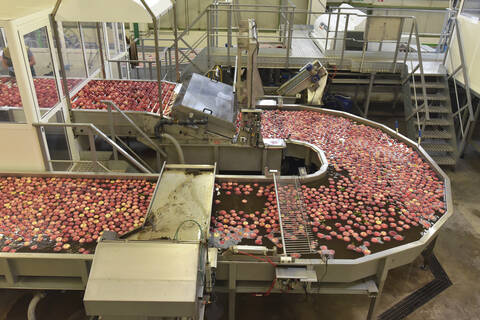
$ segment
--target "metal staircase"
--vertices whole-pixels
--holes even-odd
[[[451,104],[446,72],[435,74],[424,74],[425,80],[424,86],[419,80],[420,75],[414,74],[410,79],[408,86],[408,93],[405,99],[405,111],[406,115],[408,136],[413,139],[419,141],[421,145],[427,152],[439,165],[448,166],[455,166],[458,152]],[[423,89],[425,89],[428,106],[424,105],[424,100]]]
[[[138,169],[133,166],[128,162],[124,160],[118,160],[112,159],[113,155],[113,151],[96,151],[97,156],[97,160],[102,166],[97,165],[91,161],[91,151],[81,151],[79,155],[81,163],[80,161],[72,165],[69,170],[71,172],[99,172],[106,173],[104,172],[125,173],[135,173],[139,172]]]

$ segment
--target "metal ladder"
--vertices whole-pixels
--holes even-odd
[[[446,72],[437,74],[426,74],[424,87],[418,79],[420,75],[413,75],[410,79],[409,84],[409,93],[405,99],[406,104],[405,108],[408,132],[409,137],[420,142],[420,144],[425,150],[439,165],[446,166],[455,166],[458,152],[449,89]],[[428,108],[420,108],[418,114],[415,112],[416,106],[421,106],[425,103],[422,93],[425,87],[427,94]],[[428,117],[427,115],[426,109],[428,109]]]

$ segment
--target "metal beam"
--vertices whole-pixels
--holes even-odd
[[[157,75],[159,103],[160,117],[163,118],[163,109],[162,99],[161,76],[161,69],[159,53],[159,47],[158,40],[159,42],[158,31],[158,20],[157,18],[151,9],[144,0],[140,0],[142,4],[150,15],[152,19],[154,32],[154,41],[155,55],[156,71]]]
[[[371,73],[370,78],[366,99],[364,105],[364,117],[367,118],[368,116],[369,107],[371,96],[371,94],[375,77],[375,73]]]
[[[157,168],[160,169],[161,167],[161,162],[160,155],[161,155],[165,158],[167,158],[167,154],[157,147],[156,146],[155,142],[141,129],[137,126],[135,122],[122,111],[114,102],[107,100],[102,100],[99,102],[106,104],[111,117],[112,117],[111,107],[112,109],[112,107],[124,117],[140,134],[143,138],[147,140],[154,148],[157,153]],[[111,123],[111,130],[113,130],[113,123]]]

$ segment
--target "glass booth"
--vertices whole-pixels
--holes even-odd
[[[46,159],[65,158],[72,158],[68,134],[65,130],[56,131],[39,129],[38,124],[53,121],[60,121],[65,122],[64,109],[58,71],[58,61],[54,52],[54,43],[48,16],[51,9],[48,5],[29,6],[23,5],[21,0],[2,10],[0,17],[0,146],[2,153],[0,167],[0,171],[44,171],[48,168]],[[55,141],[56,148],[49,151],[44,149],[43,145],[47,145],[48,141]]]

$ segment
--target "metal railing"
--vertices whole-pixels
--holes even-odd
[[[106,62],[116,64],[117,71],[119,79],[123,79],[122,65],[123,67],[124,65],[126,70],[131,70],[131,72],[135,71],[136,75],[136,79],[146,79],[155,80],[155,77],[153,67],[156,66],[156,62],[151,60],[139,60],[117,59],[110,59]],[[128,66],[132,64],[137,64],[139,65],[132,68]],[[142,75],[140,75],[140,70],[142,70]],[[162,64],[160,60],[160,69]],[[129,72],[126,73],[129,74],[131,73]],[[127,74],[127,78],[129,77]],[[148,73],[148,78],[147,76]]]
[[[178,44],[184,48],[178,50],[179,58],[179,64],[190,64],[195,72],[205,73],[213,66],[212,55],[217,48],[226,48],[228,65],[233,65],[237,51],[231,52],[238,32],[238,19],[262,15],[262,19],[274,19],[277,26],[273,28],[261,27],[261,22],[258,30],[260,43],[267,44],[284,49],[285,67],[289,67],[292,50],[292,42],[303,39],[326,44],[324,52],[325,58],[336,63],[340,67],[344,65],[347,58],[346,51],[346,44],[350,42],[364,45],[367,53],[373,52],[369,47],[370,43],[375,41],[367,41],[350,37],[346,35],[352,17],[379,18],[396,18],[401,20],[400,36],[404,34],[414,33],[415,40],[421,37],[438,38],[438,44],[434,52],[445,52],[446,43],[450,34],[446,28],[451,16],[455,14],[455,10],[428,10],[385,8],[359,8],[370,13],[365,15],[351,12],[345,12],[345,8],[331,7],[328,12],[298,9],[290,0],[282,0],[279,5],[251,5],[215,1],[201,12],[178,36]],[[311,21],[310,17],[322,15],[328,15],[328,24],[325,37],[316,36],[311,33],[303,36],[294,35],[294,23],[299,15],[307,17],[305,21]],[[389,40],[385,39],[376,44],[377,51],[384,51],[387,43],[395,44],[395,50],[388,57],[392,63],[392,69],[395,73],[396,64],[395,60],[401,56],[400,52],[404,50],[404,63],[409,55],[413,55],[412,60],[423,52],[432,52],[425,47],[417,46],[416,53],[411,53],[412,47],[407,43],[399,39]],[[444,27],[437,31],[419,32],[414,14],[434,14],[440,17],[444,15]],[[163,79],[173,80],[172,70],[175,61],[172,57],[172,53],[175,49],[174,39],[162,35],[162,40],[171,41],[171,45],[165,48],[161,53]],[[149,38],[138,38],[141,59],[129,61],[142,62],[143,74],[145,79],[154,65],[147,56],[150,47],[146,44],[154,40]],[[206,66],[196,62],[195,59],[204,48],[206,52]],[[192,41],[187,40],[187,35],[193,30],[205,30]],[[362,56],[361,66],[364,66],[365,56]],[[340,24],[340,19],[346,19],[346,23]],[[220,40],[226,37],[225,44]],[[409,35],[409,42],[414,39]],[[336,19],[336,23],[329,23]]]
[[[461,29],[455,17],[451,25],[451,33],[448,38],[447,47],[443,61],[443,65],[447,66],[447,59],[451,72],[447,79],[452,81],[455,95],[454,105],[456,109],[453,113],[453,119],[458,130],[456,130],[456,137],[459,144],[457,156],[457,160],[463,155],[466,147],[470,142],[474,131],[475,123],[479,116],[480,112],[480,104],[474,107],[472,103],[472,97],[470,89],[469,76],[468,68],[465,59]],[[455,67],[453,59],[453,53],[451,51],[453,38],[456,40],[456,46],[459,59],[459,65]],[[466,100],[464,104],[460,103],[459,90],[463,90]],[[462,72],[463,84],[456,78],[460,71]]]
[[[54,171],[52,164],[61,162],[64,163],[70,163],[73,165],[79,163],[90,163],[95,166],[101,171],[109,172],[110,170],[101,163],[98,158],[95,142],[95,135],[101,138],[106,142],[117,152],[123,155],[126,159],[128,161],[144,173],[153,173],[122,148],[99,129],[91,123],[34,123],[33,126],[37,128],[37,133],[41,142],[44,159],[46,166],[50,171]],[[43,139],[41,137],[46,127],[61,128],[70,128],[74,129],[77,128],[81,130],[85,130],[88,136],[91,159],[90,161],[74,160],[69,159],[67,160],[53,160],[49,158],[48,146],[43,143]]]
[[[435,27],[429,23],[424,26],[424,30],[419,30],[418,35],[423,38],[428,38],[437,39],[437,44],[435,47],[435,52],[444,52],[446,41],[450,34],[448,24],[451,18],[455,16],[457,12],[455,9],[445,8],[447,9],[427,9],[405,8],[395,8],[365,7],[358,7],[353,10],[363,11],[362,12],[367,15],[374,16],[380,15],[385,16],[389,16],[393,18],[397,16],[403,16],[414,17],[418,19],[417,15],[428,15],[430,22],[436,18],[443,20],[442,25],[437,32],[427,32],[427,30]],[[331,12],[335,10],[341,11],[352,10],[352,9],[339,7],[335,6],[336,7],[329,7],[329,11]],[[406,26],[404,30],[408,30],[408,26]]]
[[[167,154],[159,148],[155,142],[140,128],[136,125],[134,121],[119,108],[113,101],[106,100],[102,100],[99,102],[106,104],[109,115],[111,136],[114,141],[118,138],[115,133],[115,127],[113,115],[112,108],[116,110],[141,136],[145,139],[156,152],[156,156],[157,168],[161,169],[162,160],[161,162],[161,157],[167,158]],[[115,160],[118,160],[118,153],[114,148],[114,156]],[[142,159],[139,156],[138,159]],[[132,152],[136,155],[133,151]]]

